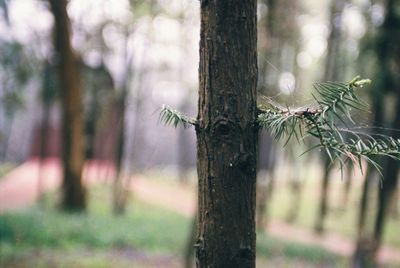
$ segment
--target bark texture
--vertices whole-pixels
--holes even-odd
[[[70,42],[70,24],[66,8],[67,4],[67,0],[49,0],[52,13],[54,17],[54,44],[56,60],[59,70],[62,101],[63,119],[63,129],[62,133],[63,151],[63,188],[62,207],[67,210],[84,210],[86,206],[85,190],[82,184],[82,173],[84,161],[83,111],[82,107],[81,84],[77,60]]]
[[[218,0],[210,1],[202,0],[201,5],[201,32],[199,77],[200,81],[198,123],[196,129],[198,145],[198,167],[199,187],[198,214],[199,220],[196,245],[196,259],[197,267],[255,267],[255,206],[257,143],[258,135],[255,123],[256,115],[257,55],[256,0],[242,1],[227,0],[223,1]]]

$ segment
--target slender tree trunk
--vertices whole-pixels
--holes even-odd
[[[192,268],[194,263],[193,259],[194,251],[194,245],[196,241],[196,230],[198,218],[196,214],[193,217],[189,235],[188,238],[187,244],[185,246],[184,267],[187,268]]]
[[[256,116],[257,59],[257,9],[256,0],[242,1],[227,0],[223,1],[213,1],[201,0],[201,33],[199,79],[200,79],[198,124],[196,128],[197,137],[199,190],[198,211],[199,220],[196,245],[196,261],[198,267],[255,267],[255,204],[257,148],[258,132],[255,124]]]
[[[354,165],[349,165],[346,173],[346,177],[343,188],[343,194],[342,198],[341,203],[342,208],[344,209],[347,207],[351,189],[353,178]]]
[[[399,207],[399,200],[400,198],[399,187],[400,186],[396,185],[394,194],[393,195],[391,202],[390,200],[390,205],[389,212],[392,218],[397,219],[399,218],[399,212],[400,214]]]
[[[44,168],[45,160],[47,156],[47,149],[46,142],[48,137],[49,121],[50,108],[50,104],[46,102],[42,102],[42,118],[40,128],[40,142],[39,163],[38,182],[37,187],[38,201],[40,205],[44,204],[43,194],[45,189],[44,188]]]
[[[276,152],[274,143],[273,142],[273,137],[268,133],[260,133],[259,138],[259,153],[258,166],[259,170],[258,174],[257,187],[256,215],[256,225],[257,231],[264,232],[265,228],[268,223],[268,205],[266,205],[270,203],[273,193],[275,180],[274,182],[274,170],[276,159],[275,152]]]
[[[369,165],[366,172],[365,177],[363,184],[361,197],[360,202],[360,204],[357,229],[358,234],[357,236],[360,240],[364,237],[366,225],[366,221],[368,206],[368,198],[370,190],[370,186],[372,181],[373,167]]]
[[[383,172],[382,189],[379,189],[378,207],[378,211],[376,217],[372,242],[372,257],[375,263],[376,261],[376,256],[381,246],[382,242],[382,237],[384,232],[384,228],[389,210],[390,204],[394,196],[398,182],[399,165],[399,161],[394,159],[388,158],[385,164]],[[400,83],[396,89],[397,91],[397,100],[396,115],[394,121],[392,125],[393,130],[390,137],[399,138],[397,130],[400,129]],[[400,68],[400,50],[398,50],[398,65]]]
[[[122,93],[119,97],[118,103],[119,113],[118,112],[120,122],[119,123],[116,151],[116,156],[115,165],[117,174],[116,175],[114,183],[113,204],[113,210],[114,214],[119,215],[124,214],[126,209],[127,193],[124,188],[123,180],[124,176],[123,167],[123,161],[125,141],[125,127],[126,105],[127,89],[127,85],[125,85]]]
[[[62,93],[63,127],[62,135],[63,151],[63,186],[62,207],[67,210],[71,210],[80,211],[86,209],[86,204],[85,191],[82,182],[82,173],[84,160],[83,116],[80,74],[79,75],[77,60],[70,42],[70,27],[69,20],[66,8],[67,4],[67,0],[49,0],[52,13],[54,17],[54,46],[56,55],[56,59],[59,69]]]
[[[315,226],[314,228],[315,232],[319,233],[320,234],[324,232],[324,225],[325,219],[327,215],[328,210],[329,188],[329,179],[332,167],[330,165],[330,160],[326,155],[325,159],[324,168],[324,174],[322,183],[321,188],[320,199],[318,213]]]
[[[121,89],[121,93],[118,97],[117,103],[119,111],[118,113],[120,122],[118,128],[118,134],[116,148],[116,159],[115,163],[116,169],[117,174],[114,182],[113,205],[113,211],[115,215],[120,215],[125,213],[126,209],[129,191],[125,189],[124,181],[124,177],[123,162],[125,153],[126,139],[125,135],[126,129],[126,125],[127,103],[127,99],[129,95],[129,89],[131,80],[132,72],[132,63],[133,55],[129,56],[128,45],[130,34],[127,30],[126,35],[124,54],[125,58],[125,70],[124,81]],[[128,181],[129,184],[129,178]]]
[[[392,129],[396,129],[400,128],[400,81],[398,77],[398,71],[400,67],[400,50],[398,36],[400,36],[400,16],[396,11],[399,7],[400,2],[396,0],[386,0],[386,14],[384,22],[378,32],[376,40],[376,55],[380,67],[377,73],[375,90],[373,93],[373,98],[375,117],[375,123],[379,126],[384,125],[384,105],[383,98],[384,90],[391,90],[395,93],[397,102],[395,118],[391,124],[386,124]],[[366,265],[376,265],[376,256],[381,245],[388,208],[390,201],[394,193],[398,178],[397,178],[399,167],[398,162],[391,159],[385,159],[383,172],[382,189],[379,189],[378,206],[378,211],[376,216],[373,234],[369,239],[359,238],[353,260],[353,267],[363,267]],[[390,136],[395,138],[399,138],[397,131],[391,131]]]
[[[328,42],[327,55],[325,65],[324,81],[335,81],[340,78],[338,57],[339,58],[341,39],[341,32],[342,14],[346,1],[347,0],[332,0],[330,8],[330,34],[328,38]],[[328,208],[328,203],[329,181],[329,177],[331,170],[329,167],[329,163],[330,159],[326,156],[324,168],[324,175],[321,190],[321,195],[317,219],[315,226],[315,231],[318,233],[324,233],[324,223]]]
[[[269,207],[268,205],[271,201],[273,193],[275,186],[275,178],[273,172],[269,171],[264,175],[265,177],[260,184],[260,176],[258,176],[257,189],[257,193],[256,216],[256,223],[257,231],[264,232],[269,222],[270,218],[269,211]]]
[[[366,222],[368,207],[368,198],[370,190],[370,186],[372,181],[373,170],[372,166],[368,165],[363,184],[362,192],[360,202],[360,206],[358,214],[357,233],[356,249],[353,255],[352,262],[352,267],[357,268],[361,268],[370,266],[371,260],[367,258],[370,254],[371,250],[371,244],[367,238],[366,231]]]
[[[375,262],[376,262],[376,255],[379,250],[381,246],[385,223],[386,223],[388,209],[396,187],[398,178],[397,176],[399,168],[398,160],[388,159],[384,173],[384,177],[382,189],[379,189],[378,210],[375,223],[373,238],[372,243],[373,243],[372,247],[373,251],[372,255]]]
[[[300,209],[301,200],[302,194],[302,185],[304,182],[300,176],[299,172],[295,172],[297,173],[291,175],[290,182],[289,181],[291,192],[291,198],[290,206],[286,219],[288,223],[292,223],[295,222],[298,217],[298,216]],[[300,160],[295,160],[298,161]]]

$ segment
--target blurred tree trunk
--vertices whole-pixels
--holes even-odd
[[[394,195],[393,193],[393,197],[390,203],[390,207],[389,212],[390,210],[390,214],[394,219],[398,219],[399,217],[399,212],[400,214],[399,207],[400,196],[399,189],[399,185],[396,185]]]
[[[42,92],[41,96],[42,106],[42,111],[40,129],[40,140],[39,159],[40,163],[38,175],[38,183],[37,187],[39,204],[43,204],[43,200],[42,195],[44,192],[44,181],[43,176],[44,174],[43,169],[46,157],[48,157],[47,152],[47,143],[49,126],[51,102],[54,95],[53,91],[54,89],[51,84],[52,79],[51,74],[52,70],[51,65],[48,61],[46,61],[44,67],[42,85]]]
[[[290,170],[289,179],[290,179],[289,184],[289,185],[291,192],[290,194],[291,196],[290,206],[286,217],[286,221],[289,223],[293,223],[297,220],[300,209],[301,200],[302,196],[302,187],[304,183],[302,179],[300,170],[303,171],[302,164],[304,164],[304,162],[299,162],[302,160],[297,159],[291,163],[294,168]]]
[[[364,236],[365,230],[366,220],[368,205],[368,198],[370,190],[370,186],[372,182],[372,176],[374,173],[372,169],[374,168],[370,165],[367,167],[367,171],[365,175],[364,182],[362,188],[362,192],[361,196],[359,212],[357,230],[358,235],[356,236],[360,239]]]
[[[375,90],[372,96],[375,108],[375,124],[379,126],[385,125],[382,119],[384,119],[383,93],[389,91],[393,92],[397,100],[394,118],[392,124],[386,124],[391,130],[389,134],[395,138],[399,138],[398,132],[395,130],[400,128],[400,80],[398,76],[400,68],[400,17],[397,11],[400,6],[400,1],[396,0],[386,0],[386,14],[384,22],[380,28],[376,40],[376,55],[380,67],[377,74]],[[390,201],[393,197],[397,185],[399,166],[398,162],[386,157],[383,161],[383,169],[382,188],[379,189],[378,206],[372,238],[365,238],[365,236],[359,236],[356,249],[353,260],[353,267],[365,267],[368,265],[376,265],[377,259],[377,254],[381,246],[383,233]]]
[[[347,207],[351,189],[352,185],[353,177],[354,166],[353,165],[349,165],[347,169],[345,180],[343,188],[343,194],[341,202],[342,209],[344,209]]]
[[[275,147],[273,139],[269,133],[259,133],[259,169],[257,183],[257,190],[256,213],[256,225],[257,231],[263,232],[268,223],[268,208],[267,204],[271,201],[273,193],[275,180],[274,176],[276,157],[275,153],[276,153]]]
[[[328,44],[323,81],[337,81],[344,75],[340,73],[340,47],[342,40],[342,14],[345,6],[348,0],[332,0],[330,4],[330,33],[328,39]],[[324,175],[322,181],[318,213],[316,218],[315,229],[317,233],[324,233],[324,223],[328,210],[328,203],[329,185],[330,187],[329,179],[332,169],[330,166],[330,160],[327,155],[325,155],[324,166]]]
[[[196,261],[198,267],[255,267],[255,204],[257,147],[258,133],[255,125],[256,115],[257,61],[257,0],[243,1],[211,1],[201,0],[201,32],[199,77],[200,81],[198,123],[196,130],[198,145],[198,168],[199,186],[198,215],[199,219],[196,245]]]
[[[280,90],[278,85],[279,77],[282,72],[289,72],[293,74],[296,72],[296,51],[299,46],[298,29],[298,25],[296,20],[299,10],[299,1],[287,0],[280,1],[270,0],[260,1],[267,7],[268,11],[265,16],[260,18],[260,39],[259,53],[260,57],[259,68],[259,76],[258,91],[266,95],[273,95]],[[269,216],[268,207],[272,198],[275,186],[274,169],[276,158],[275,144],[271,136],[267,133],[260,133],[259,170],[259,178],[257,186],[257,198],[256,219],[257,231],[263,231],[268,223]]]
[[[192,222],[189,235],[188,238],[186,246],[185,244],[184,252],[185,250],[184,259],[184,268],[190,268],[194,266],[193,256],[194,254],[194,245],[196,241],[196,232],[197,222],[198,218],[196,213],[192,218]]]
[[[124,78],[120,93],[117,99],[118,114],[119,116],[118,132],[116,148],[116,155],[115,166],[117,174],[114,182],[113,205],[113,211],[115,215],[120,215],[125,213],[128,197],[129,191],[125,189],[124,180],[123,159],[124,161],[124,151],[126,144],[125,136],[126,128],[127,100],[129,95],[129,91],[132,73],[132,61],[133,57],[129,55],[128,48],[128,44],[130,36],[129,31],[127,31],[126,34],[124,53],[125,63],[125,71]]]
[[[267,225],[268,225],[269,219],[268,214],[269,216],[267,203],[270,203],[272,196],[275,184],[275,180],[273,172],[269,171],[265,171],[261,176],[259,171],[257,183],[257,195],[256,218],[256,223],[257,231],[264,232]],[[259,177],[264,176],[261,178]]]
[[[330,159],[329,159],[326,155],[323,169],[324,173],[322,180],[321,190],[320,195],[320,199],[317,218],[314,228],[315,232],[319,234],[323,233],[324,231],[324,223],[328,210],[329,187],[330,183],[329,182],[330,175],[332,168]]]
[[[86,206],[85,190],[82,183],[82,173],[84,161],[83,115],[80,74],[79,75],[77,59],[70,42],[70,24],[66,8],[67,4],[67,0],[49,0],[52,13],[54,17],[54,45],[56,56],[57,65],[58,63],[62,93],[63,127],[62,135],[63,151],[63,187],[62,208],[69,210],[80,211],[85,210]]]
[[[119,215],[124,214],[126,209],[127,195],[126,189],[124,187],[124,178],[123,163],[125,140],[125,128],[126,106],[127,106],[126,102],[128,87],[128,85],[124,84],[122,90],[122,91],[117,101],[119,119],[117,140],[115,165],[116,171],[116,175],[114,183],[113,204],[113,210],[114,214]]]

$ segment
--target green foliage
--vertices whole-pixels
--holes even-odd
[[[396,139],[382,135],[363,133],[354,131],[349,128],[348,124],[355,125],[350,112],[352,109],[361,110],[366,110],[367,106],[358,97],[355,91],[370,83],[370,79],[361,79],[357,77],[347,83],[340,83],[334,82],[318,83],[314,85],[317,94],[313,95],[316,102],[315,107],[286,108],[272,102],[272,101],[265,107],[260,106],[260,113],[258,117],[258,122],[261,128],[270,130],[277,140],[286,137],[286,143],[293,137],[300,141],[309,136],[315,137],[320,142],[309,150],[323,147],[333,163],[337,159],[340,163],[341,167],[349,160],[361,167],[361,159],[365,159],[379,170],[380,168],[375,159],[376,156],[388,156],[396,159],[400,159],[400,139]]]
[[[68,249],[76,247],[104,248],[113,247],[128,247],[139,248],[161,253],[176,253],[183,247],[186,230],[185,226],[189,226],[189,221],[182,216],[137,202],[133,213],[128,216],[115,218],[110,215],[103,215],[98,212],[92,212],[88,215],[82,214],[65,214],[52,210],[41,212],[35,209],[24,213],[17,213],[0,215],[0,247],[8,245],[17,249],[19,246],[32,247]],[[162,221],[163,228],[159,228]]]
[[[159,121],[167,125],[172,125],[176,127],[181,124],[184,128],[188,128],[191,125],[196,125],[196,119],[188,117],[189,116],[184,115],[177,111],[169,107],[164,105],[162,109],[160,114]]]
[[[96,256],[101,258],[101,253],[121,249],[144,250],[153,254],[165,254],[176,256],[182,256],[191,223],[191,220],[175,213],[134,200],[134,207],[125,216],[115,217],[111,214],[107,203],[109,199],[107,188],[101,187],[90,188],[91,203],[87,214],[64,214],[52,209],[41,209],[33,208],[26,211],[2,214],[0,216],[0,264],[8,267],[8,263],[18,260],[25,259],[27,264],[31,264],[43,259],[44,256],[54,255],[57,262],[70,264],[74,252],[90,252],[90,256]],[[260,257],[266,257],[270,263],[277,259],[283,259],[287,262],[302,260],[307,267],[312,267],[312,262],[334,263],[340,260],[337,256],[317,248],[296,243],[295,244],[260,235],[256,245]],[[75,253],[75,258],[97,264],[93,259],[82,259],[81,255]],[[75,265],[79,267],[87,267],[82,265]],[[45,254],[38,254],[39,250]],[[103,255],[104,261],[108,260]],[[20,264],[12,267],[20,267]],[[42,262],[45,267],[46,262]],[[30,267],[35,265],[26,265]]]
[[[275,255],[281,255],[287,258],[302,260],[306,260],[314,262],[318,262],[333,265],[339,261],[339,257],[319,247],[313,246],[305,246],[299,243],[293,242],[289,243],[285,243],[275,238],[267,236],[262,233],[257,233],[257,252],[261,255],[267,256],[267,257]]]

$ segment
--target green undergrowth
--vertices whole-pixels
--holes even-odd
[[[343,190],[345,182],[341,177],[340,173],[336,169],[330,178],[330,186],[328,196],[328,204],[329,210],[326,218],[325,225],[326,233],[331,233],[340,235],[350,241],[356,240],[358,215],[362,186],[362,178],[358,177],[354,179],[348,202],[344,206],[342,200]],[[313,230],[318,214],[317,215],[320,198],[320,193],[321,183],[319,174],[303,174],[299,173],[303,182],[301,190],[301,199],[298,206],[298,217],[292,224],[299,226],[308,230]],[[289,184],[289,182],[284,175],[277,180],[270,204],[271,212],[271,218],[281,221],[286,221],[291,207],[293,204],[292,194]],[[384,232],[384,244],[391,247],[400,248],[400,238],[399,234],[400,216],[394,217],[388,214]],[[367,217],[368,230],[372,231],[377,205],[377,195],[380,187],[378,182],[371,186],[372,190],[368,198],[369,199],[368,218]]]
[[[3,163],[1,164],[0,165],[0,180],[2,180],[8,172],[9,173],[15,166],[15,164],[11,163]]]
[[[88,212],[84,214],[68,214],[62,213],[53,208],[41,208],[35,206],[23,211],[10,213],[0,214],[0,267],[111,267],[128,267],[132,260],[140,260],[142,255],[161,256],[172,258],[172,263],[169,259],[165,267],[175,266],[177,260],[183,256],[185,248],[186,240],[189,234],[191,220],[171,211],[136,200],[131,201],[126,215],[118,217],[111,215],[109,189],[104,186],[97,186],[90,190],[90,199]],[[342,259],[320,248],[285,242],[259,234],[257,247],[258,255],[258,262],[272,263],[283,260],[283,265],[300,262],[308,264],[304,267],[317,267],[321,264],[325,267],[339,267],[334,263],[343,263]],[[53,204],[56,194],[52,194],[46,199],[48,204]],[[155,267],[144,263],[137,263],[136,267]]]

